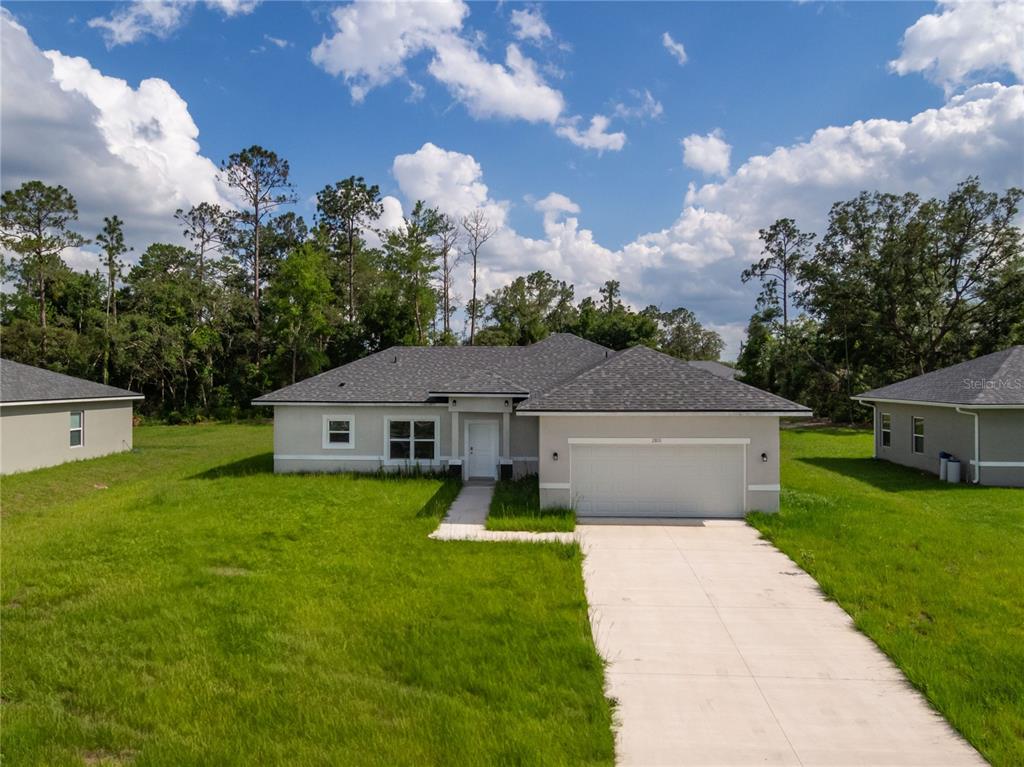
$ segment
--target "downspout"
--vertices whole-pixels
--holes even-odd
[[[955,411],[960,414],[972,416],[974,420],[974,470],[972,478],[972,484],[979,484],[981,467],[980,456],[979,426],[978,413],[966,411],[958,406]]]
[[[872,410],[873,451],[873,458],[878,460],[878,447],[880,439],[880,426],[878,423],[877,406],[873,403],[868,403]],[[861,404],[864,404],[861,400]]]

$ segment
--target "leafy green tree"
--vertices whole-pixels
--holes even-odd
[[[375,185],[367,185],[363,177],[352,176],[325,187],[317,195],[317,209],[316,224],[323,231],[326,242],[332,253],[344,260],[347,273],[347,300],[346,309],[348,322],[356,322],[356,288],[357,258],[364,245],[366,232],[372,229],[383,213],[379,187]]]
[[[454,219],[444,213],[438,216],[435,247],[439,255],[440,261],[438,274],[440,279],[439,298],[442,325],[438,343],[444,345],[453,345],[457,342],[451,327],[451,320],[455,311],[454,278],[454,271],[460,260],[460,254],[458,248],[460,236],[460,227]]]
[[[113,343],[113,326],[117,325],[117,289],[124,265],[120,258],[130,250],[125,243],[123,228],[123,222],[118,216],[104,217],[104,228],[97,236],[95,242],[102,247],[104,264],[107,271],[105,325],[105,338],[103,358],[102,379],[105,384],[109,382],[110,349]]]
[[[64,186],[48,186],[40,181],[28,181],[17,189],[5,191],[0,198],[0,245],[18,256],[11,268],[26,289],[30,286],[38,301],[38,315],[41,332],[40,359],[46,358],[47,296],[54,283],[66,277],[69,271],[61,256],[64,250],[85,244],[88,240],[68,227],[78,218],[77,204],[70,192]]]
[[[659,350],[684,360],[718,360],[724,347],[724,343],[720,335],[715,331],[704,327],[693,312],[683,306],[667,312],[659,312],[652,307],[644,312],[657,319],[660,331]]]
[[[332,290],[328,274],[328,260],[326,254],[313,243],[305,243],[294,250],[281,262],[274,281],[269,286],[266,295],[268,310],[279,349],[287,359],[291,383],[320,371],[326,363],[326,336],[331,326]]]
[[[427,207],[423,201],[417,201],[410,216],[405,217],[402,228],[387,232],[384,249],[384,266],[396,279],[402,302],[411,312],[416,330],[415,344],[422,345],[427,342],[427,326],[429,319],[436,315],[437,297],[431,283],[438,269],[438,252],[433,243],[441,223],[441,216],[436,209]]]
[[[536,271],[528,275],[518,277],[507,285],[487,295],[485,302],[487,317],[491,324],[486,329],[487,335],[477,340],[482,345],[527,345],[543,339],[553,331],[562,329],[572,321],[573,287],[565,282],[554,279],[547,271]]]
[[[251,269],[253,318],[256,330],[256,363],[258,367],[260,358],[261,314],[260,298],[263,284],[263,276],[261,272],[261,235],[267,221],[280,206],[294,203],[297,199],[289,179],[290,171],[289,163],[274,152],[256,145],[230,155],[221,165],[221,179],[240,196],[244,207],[233,216],[236,225],[249,235],[235,240],[245,245],[239,254]]]

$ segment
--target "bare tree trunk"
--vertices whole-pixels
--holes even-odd
[[[347,287],[348,311],[348,318],[349,322],[355,322],[354,283],[354,266],[355,248],[354,235],[352,229],[353,225],[351,221],[348,230],[348,283]]]

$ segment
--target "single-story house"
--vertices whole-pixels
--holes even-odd
[[[69,461],[95,457],[132,449],[133,401],[143,399],[142,395],[126,390],[3,359],[0,363],[0,475],[55,465]]]
[[[951,454],[961,461],[961,476],[971,483],[1001,486],[1024,487],[1024,345],[1010,348],[857,395],[854,399],[873,408],[874,457],[938,474],[940,466],[940,452]]]
[[[457,473],[467,479],[538,475],[543,507],[572,506],[582,515],[629,516],[740,516],[751,510],[776,510],[779,498],[779,417],[811,415],[807,408],[642,346],[616,352],[570,334],[556,334],[527,347],[394,347],[260,397],[253,404],[274,407],[274,464],[276,472],[370,471],[420,467]]]

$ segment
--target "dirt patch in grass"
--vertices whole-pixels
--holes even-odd
[[[210,573],[226,577],[243,577],[251,575],[252,571],[243,567],[221,566],[207,568]]]

